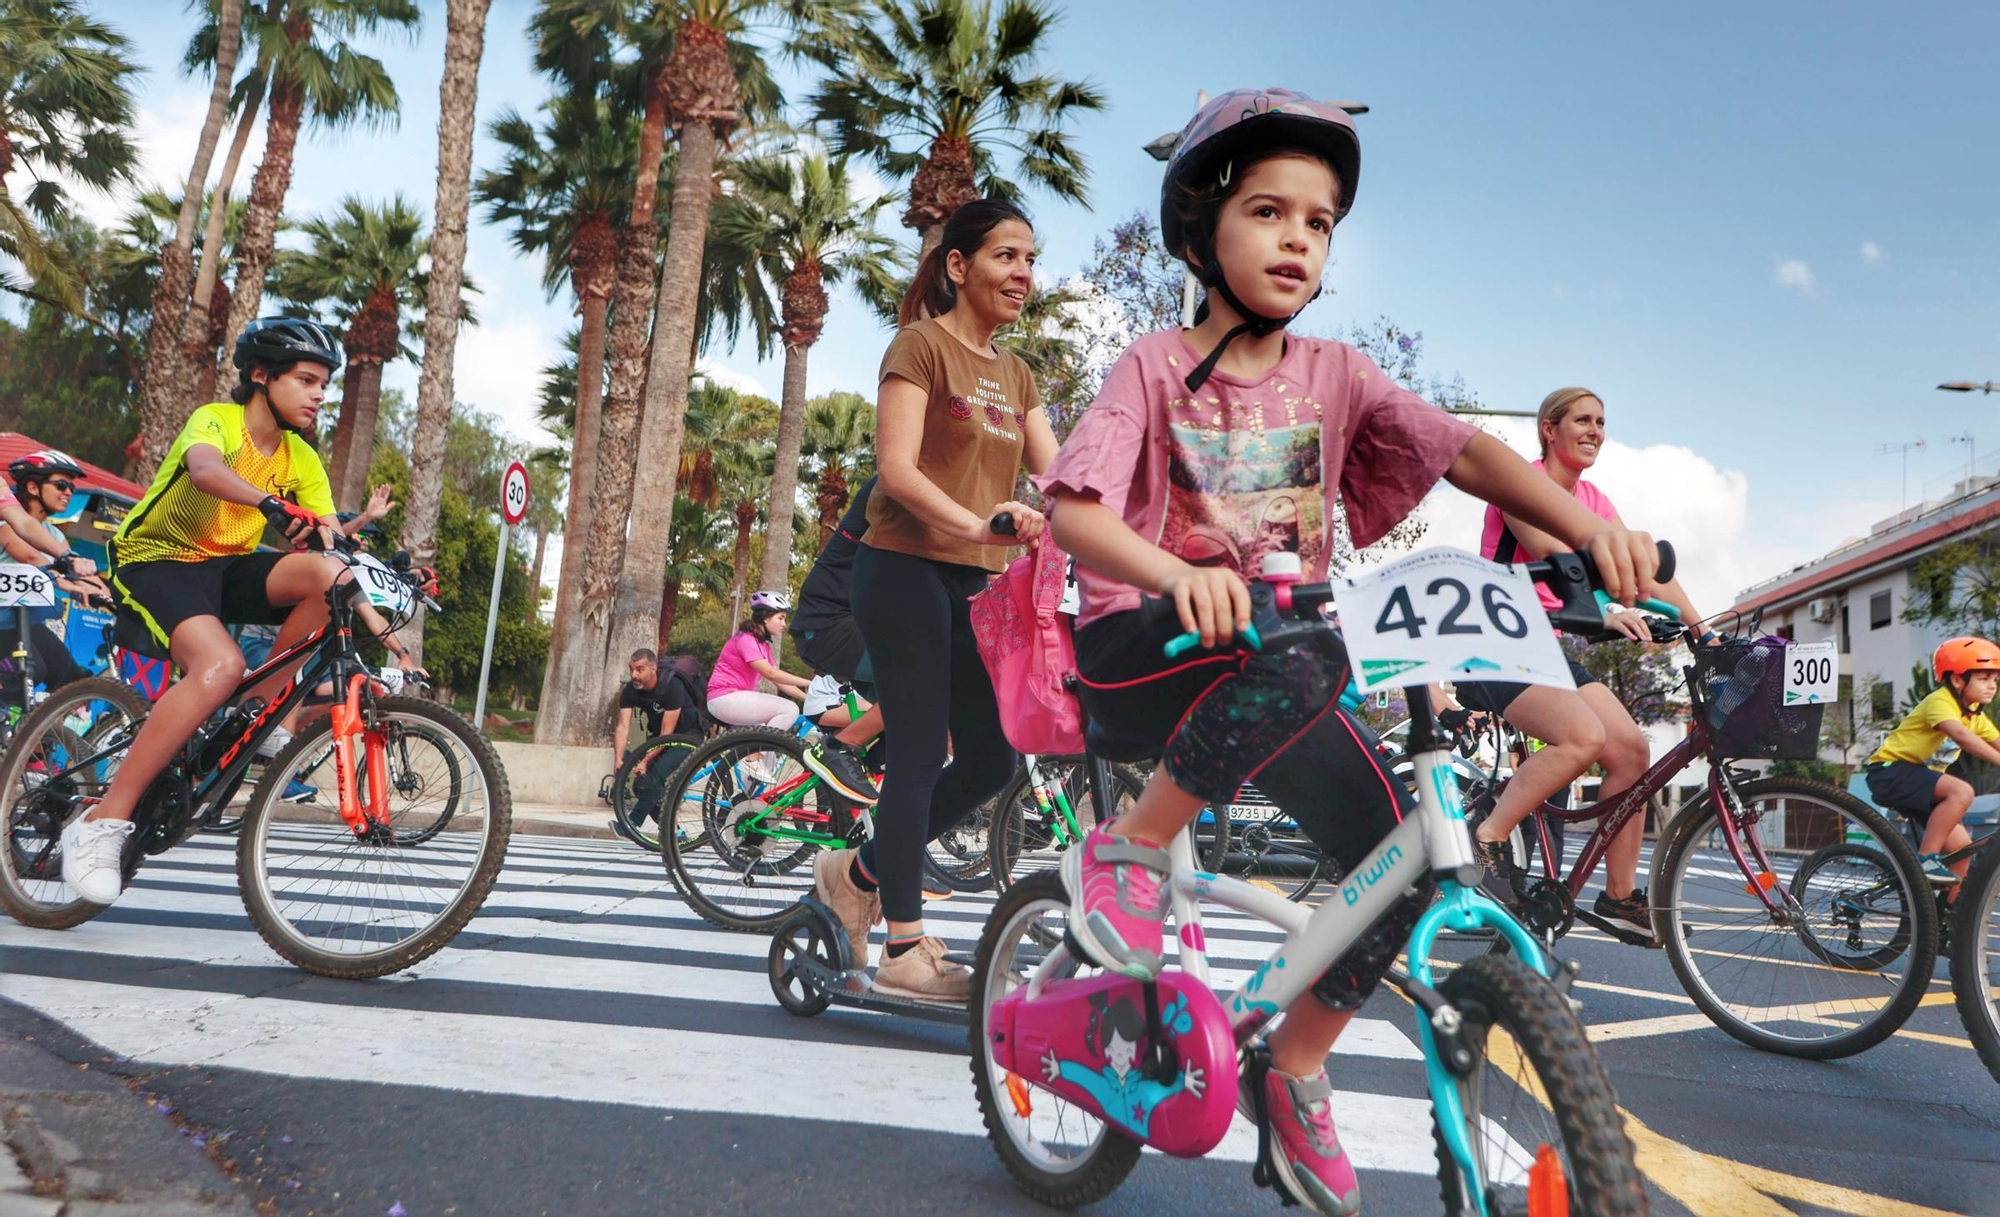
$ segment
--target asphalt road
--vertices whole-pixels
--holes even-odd
[[[764,940],[713,931],[682,907],[656,861],[616,842],[518,837],[498,887],[459,943],[409,974],[373,983],[340,983],[306,976],[275,960],[249,928],[233,886],[230,841],[206,838],[151,862],[122,901],[93,923],[55,935],[0,922],[0,992],[66,1025],[102,1069],[128,1075],[221,1143],[243,1179],[276,1213],[547,1214],[654,1212],[699,1214],[1044,1213],[1013,1187],[980,1130],[961,1029],[838,1009],[804,1021],[778,1009],[763,978]],[[1580,930],[1565,948],[1583,962],[1585,1016],[1621,1096],[1659,1214],[2000,1214],[2000,1089],[1965,1045],[1943,983],[1902,1034],[1859,1058],[1824,1065],[1755,1053],[1695,1019],[1662,954],[1621,946]],[[1427,1111],[1408,1007],[1386,991],[1365,1010],[1331,1063],[1343,1137],[1360,1168],[1371,1214],[1437,1211]],[[1197,1164],[1150,1156],[1096,1213],[1161,1215],[1281,1211],[1248,1180],[1255,1135],[1241,1121],[1214,1156]],[[931,926],[968,950],[991,898],[961,896],[931,907]],[[1212,926],[1211,952],[1231,955],[1232,929]]]

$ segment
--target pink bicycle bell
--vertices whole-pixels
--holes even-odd
[[[1281,611],[1290,612],[1292,607],[1292,586],[1302,580],[1302,570],[1300,558],[1295,552],[1277,551],[1265,555],[1262,559],[1260,577],[1263,582],[1273,585],[1276,605]]]
[[[1150,1032],[1143,982],[1113,975],[1051,982],[1032,1003],[1025,985],[994,1004],[988,1012],[989,1047],[997,1064],[1026,1081],[1092,1113],[1128,1135],[1164,1153],[1189,1159],[1205,1155],[1221,1141],[1231,1122],[1237,1097],[1237,1051],[1230,1025],[1218,999],[1204,984],[1171,970],[1157,980],[1159,1043]]]

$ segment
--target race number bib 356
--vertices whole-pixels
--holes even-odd
[[[0,608],[49,607],[54,604],[54,584],[48,573],[36,566],[14,563],[0,563]],[[11,628],[11,618],[6,624]]]
[[[1363,693],[1390,687],[1411,687],[1449,680],[1486,680],[1575,688],[1573,677],[1531,581],[1522,573],[1456,549],[1440,548],[1420,552],[1348,582],[1338,599],[1338,614],[1358,687]]]

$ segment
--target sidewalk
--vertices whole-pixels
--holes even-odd
[[[31,1010],[0,997],[0,1217],[256,1217],[249,1198],[174,1119],[129,1089],[123,1080],[96,1067],[111,1059],[100,1048]]]
[[[618,839],[608,826],[612,818],[612,808],[601,801],[586,805],[568,805],[525,803],[516,801],[512,809],[512,833],[519,835],[539,835],[613,840]]]

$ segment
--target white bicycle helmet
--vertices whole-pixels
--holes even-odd
[[[792,608],[791,600],[787,594],[781,591],[760,590],[754,593],[749,600],[750,609],[764,609],[776,612],[790,612]]]

